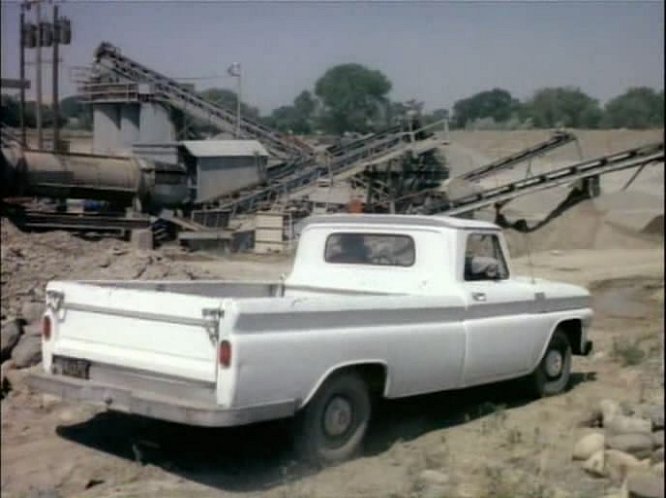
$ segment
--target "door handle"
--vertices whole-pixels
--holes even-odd
[[[486,301],[486,294],[482,292],[473,292],[472,295],[473,300],[478,301],[482,301],[480,302]]]

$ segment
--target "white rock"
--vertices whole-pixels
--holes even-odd
[[[584,436],[577,441],[574,447],[573,454],[573,460],[586,460],[591,457],[595,453],[604,449],[605,439],[603,433],[591,433]]]
[[[596,477],[605,477],[605,464],[604,451],[602,450],[597,452],[591,456],[583,463],[582,468],[590,474]]]
[[[609,433],[615,434],[638,433],[651,433],[652,429],[652,423],[650,420],[637,417],[632,417],[616,414],[607,423],[604,419],[604,428],[606,428]]]
[[[605,472],[613,481],[618,483],[622,482],[630,470],[635,468],[646,467],[639,460],[632,455],[618,450],[609,449],[605,451]]]
[[[45,304],[41,302],[34,302],[30,301],[23,304],[21,308],[21,317],[27,324],[40,321],[45,310]]]
[[[447,474],[434,470],[424,470],[420,475],[420,479],[424,482],[436,485],[445,485],[450,482],[450,478]]]
[[[621,409],[619,405],[616,401],[608,399],[602,399],[599,404],[599,409],[602,414],[602,418],[603,426],[606,427],[606,424],[611,420],[617,415],[621,414]]]
[[[663,477],[650,472],[642,471],[636,471],[629,474],[627,478],[627,490],[630,497],[643,498],[664,498],[664,488]]]

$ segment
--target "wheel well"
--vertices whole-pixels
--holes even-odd
[[[319,382],[306,398],[302,405],[305,406],[319,390],[323,384],[333,377],[340,374],[352,372],[358,374],[366,383],[371,396],[383,396],[387,380],[387,369],[385,365],[381,363],[364,363],[360,364],[343,365],[330,371]]]
[[[387,375],[386,366],[381,364],[364,364],[360,365],[355,365],[348,368],[359,373],[366,383],[370,393],[381,397],[384,393],[386,385]]]
[[[573,354],[581,354],[582,326],[582,321],[579,319],[570,319],[559,323],[557,326],[556,330],[562,331],[566,336],[571,346]]]

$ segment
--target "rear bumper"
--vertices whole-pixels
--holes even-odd
[[[227,427],[292,416],[296,410],[296,403],[292,400],[264,405],[233,409],[224,409],[217,405],[185,400],[179,397],[157,396],[148,392],[135,391],[84,380],[39,372],[31,375],[27,379],[29,385],[36,390],[58,396],[63,399],[82,402],[116,411],[190,425],[208,427]]]

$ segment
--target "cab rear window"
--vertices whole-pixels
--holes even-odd
[[[408,267],[413,265],[415,260],[415,248],[413,239],[407,235],[384,234],[346,233],[334,233],[329,235],[326,241],[324,258],[327,263],[334,263]]]

